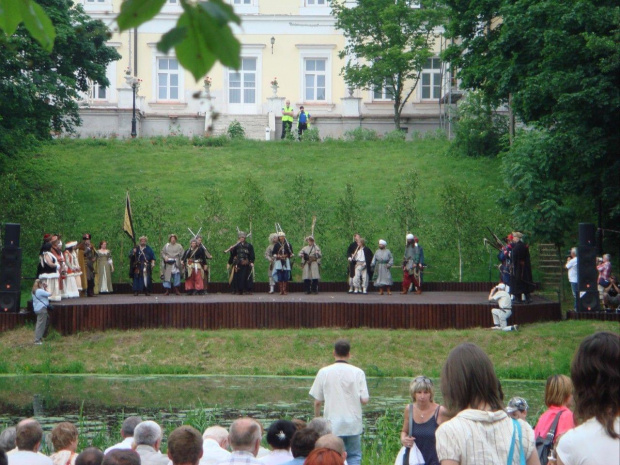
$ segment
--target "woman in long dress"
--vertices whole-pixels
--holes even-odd
[[[62,297],[75,298],[79,297],[79,291],[78,282],[81,286],[81,281],[80,277],[81,273],[77,258],[74,252],[74,248],[77,244],[77,241],[71,241],[66,243],[65,247],[64,256],[67,273],[65,283],[65,295]]]
[[[391,287],[393,284],[393,280],[391,274],[391,268],[393,265],[393,257],[391,251],[386,248],[387,244],[385,240],[381,239],[379,242],[379,249],[375,252],[370,267],[374,269],[374,286],[379,288],[379,294],[384,295],[384,288],[389,296],[391,294]]]
[[[99,248],[96,252],[96,259],[95,268],[96,272],[95,289],[95,294],[111,293],[113,292],[112,281],[112,274],[114,270],[113,265],[113,261],[111,257],[111,253],[107,248],[107,241],[103,241],[99,244]]]
[[[52,245],[50,242],[46,242],[43,246],[41,250],[37,274],[39,279],[47,285],[47,291],[50,293],[49,300],[57,302],[61,300],[61,293],[59,284],[60,274],[60,264],[51,251]]]

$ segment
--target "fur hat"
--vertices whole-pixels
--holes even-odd
[[[406,240],[414,240],[414,235],[412,234],[407,234],[406,236]]]
[[[381,245],[386,246],[387,244],[387,242],[385,240],[381,239],[380,239],[378,243],[380,244],[378,245]]]
[[[238,238],[242,238],[240,237],[246,238],[247,236],[245,232],[243,231],[238,231]]]
[[[91,240],[91,235],[88,233],[84,233],[82,239],[85,240]]]

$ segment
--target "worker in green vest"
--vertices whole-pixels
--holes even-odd
[[[290,105],[290,100],[287,99],[285,103],[285,107],[282,108],[282,130],[281,139],[284,139],[286,137],[286,133],[291,131],[294,119],[294,109]]]

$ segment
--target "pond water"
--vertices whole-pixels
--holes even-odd
[[[308,392],[314,379],[310,377],[239,377],[217,376],[134,376],[120,377],[98,376],[31,375],[27,376],[0,376],[0,427],[12,425],[24,417],[36,416],[48,432],[59,420],[79,423],[84,434],[116,434],[120,424],[126,416],[137,415],[157,421],[167,428],[175,428],[186,418],[198,414],[209,424],[229,425],[231,421],[240,416],[251,416],[262,421],[265,427],[278,418],[300,418],[308,421],[313,416],[313,404]],[[409,400],[408,389],[410,378],[367,378],[371,400],[364,410],[367,433],[372,434],[375,429],[375,420],[389,410],[401,411]],[[508,381],[501,381],[506,399],[518,395],[526,398],[530,406],[529,422],[533,423],[544,408],[544,381]],[[441,402],[441,394],[436,392],[436,400]],[[434,380],[438,391],[438,380]]]

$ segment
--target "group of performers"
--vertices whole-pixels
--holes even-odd
[[[506,290],[511,296],[513,303],[530,303],[532,299],[530,294],[535,290],[536,286],[533,281],[529,248],[522,240],[523,235],[520,231],[507,235],[504,241],[499,240],[494,234],[495,242],[493,245],[498,251],[499,269],[501,282],[506,285]]]
[[[40,251],[36,277],[46,283],[48,290],[51,294],[48,300],[57,302],[63,299],[76,298],[82,295],[89,297],[113,292],[112,281],[112,274],[114,270],[111,252],[107,248],[107,243],[103,240],[96,250],[92,244],[90,234],[84,234],[81,242],[70,241],[63,245],[60,234],[45,234]]]

